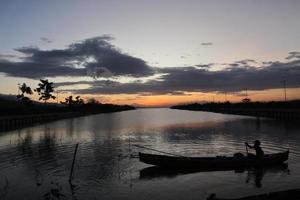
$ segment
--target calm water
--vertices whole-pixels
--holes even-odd
[[[214,193],[223,198],[234,197],[234,198],[280,190],[300,188],[300,125],[280,122],[271,120],[222,114],[164,109],[139,109],[139,110],[108,114],[103,114],[72,119],[63,120],[14,131],[0,133],[0,199],[45,199],[49,198],[66,199],[171,199],[205,199],[209,194]],[[152,152],[148,150],[138,149],[134,145],[140,145],[168,152],[191,156],[202,156],[231,155],[235,152],[245,152],[244,141],[252,141],[257,138],[261,140],[266,153],[271,152],[277,152],[289,148],[291,152],[288,168],[273,168],[258,172],[251,170],[239,172],[232,171],[202,172],[182,174],[170,174],[162,173],[154,175],[146,172],[150,166],[139,162],[137,158],[129,158],[130,153],[136,155],[138,151]],[[70,187],[68,179],[75,143],[80,143],[75,167],[74,186]]]

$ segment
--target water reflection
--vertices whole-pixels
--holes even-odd
[[[241,174],[246,173],[247,175],[245,183],[253,183],[257,188],[261,188],[262,186],[263,177],[267,174],[272,174],[289,175],[290,171],[288,167],[288,164],[284,163],[283,164],[276,166],[266,167],[244,168],[235,169],[231,168],[225,168],[221,166],[216,166],[215,168],[195,169],[168,169],[155,166],[147,167],[141,170],[140,169],[140,174],[139,179],[142,180],[147,180],[163,178],[175,178],[178,176],[184,175],[204,172],[221,171],[231,171],[235,173],[236,174]]]
[[[196,196],[188,199],[204,199],[210,191],[226,195],[232,188],[239,196],[243,193],[254,194],[261,191],[273,191],[279,189],[292,188],[299,183],[300,173],[299,169],[300,153],[300,125],[255,118],[201,112],[179,111],[164,109],[142,109],[140,110],[109,114],[104,114],[64,120],[22,129],[15,131],[3,132],[0,136],[0,189],[5,187],[8,179],[8,187],[5,191],[5,199],[20,199],[25,195],[32,199],[42,199],[57,195],[61,198],[72,199],[122,199],[126,198],[135,199],[179,199],[186,198],[187,194],[192,193]],[[244,141],[252,141],[257,138],[262,141],[265,152],[270,153],[281,151],[286,148],[290,148],[290,155],[289,166],[292,176],[287,173],[286,169],[248,170],[240,173],[236,171],[200,172],[160,173],[156,172],[154,177],[149,176],[149,166],[139,162],[138,159],[130,158],[129,154],[141,151],[133,146],[137,144],[169,152],[190,156],[202,156],[231,155],[237,152],[245,152]],[[68,180],[75,143],[80,143],[76,160],[74,182],[75,186],[70,188]],[[132,144],[130,150],[128,142],[129,135]]]

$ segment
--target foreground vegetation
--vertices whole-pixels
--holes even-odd
[[[66,105],[60,104],[48,104],[46,105],[34,102],[30,104],[24,104],[23,102],[3,99],[0,99],[0,116],[19,115],[45,114],[57,113],[72,112],[78,112],[84,115],[90,114],[105,113],[115,112],[135,109],[134,107],[126,105],[122,105],[104,104],[97,102],[90,102],[79,104]]]

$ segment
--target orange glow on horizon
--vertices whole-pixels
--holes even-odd
[[[237,94],[233,93],[206,93],[196,92],[186,93],[186,95],[154,95],[144,96],[136,94],[128,95],[130,94],[107,95],[103,95],[99,101],[105,103],[122,104],[126,104],[138,106],[153,107],[167,107],[172,105],[188,103],[201,102],[222,102],[226,101],[235,102],[239,102],[246,97],[251,99],[253,101],[284,101],[284,91],[281,89],[269,89],[271,90],[252,91],[248,91],[248,96],[246,96],[245,90]],[[288,88],[287,91],[287,100],[300,99],[300,88]],[[92,96],[97,99],[97,94]]]
[[[222,102],[226,101],[235,102],[239,102],[246,98],[246,93],[247,92],[243,91],[237,94],[233,93],[217,93],[219,92],[212,93],[188,92],[184,95],[172,95],[168,94],[162,95],[149,95],[145,96],[137,94],[120,94],[108,95],[82,94],[60,93],[52,93],[56,96],[58,95],[58,99],[47,101],[50,103],[60,103],[61,101],[65,101],[65,98],[71,95],[75,98],[77,96],[81,96],[86,102],[90,99],[93,98],[97,100],[102,103],[123,104],[145,107],[167,107],[178,104],[190,103],[201,102]],[[269,90],[253,91],[248,91],[248,95],[247,97],[251,99],[251,101],[284,101],[284,93],[283,89],[273,89]],[[287,88],[287,100],[300,99],[300,88]],[[29,97],[38,102],[38,96],[35,92],[34,95],[30,96]]]

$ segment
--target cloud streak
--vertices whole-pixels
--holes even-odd
[[[50,44],[48,43],[53,43],[51,42],[53,41],[45,37],[42,37],[40,38],[42,42],[46,43]]]
[[[212,46],[214,44],[211,42],[204,42],[200,44],[203,46]]]

